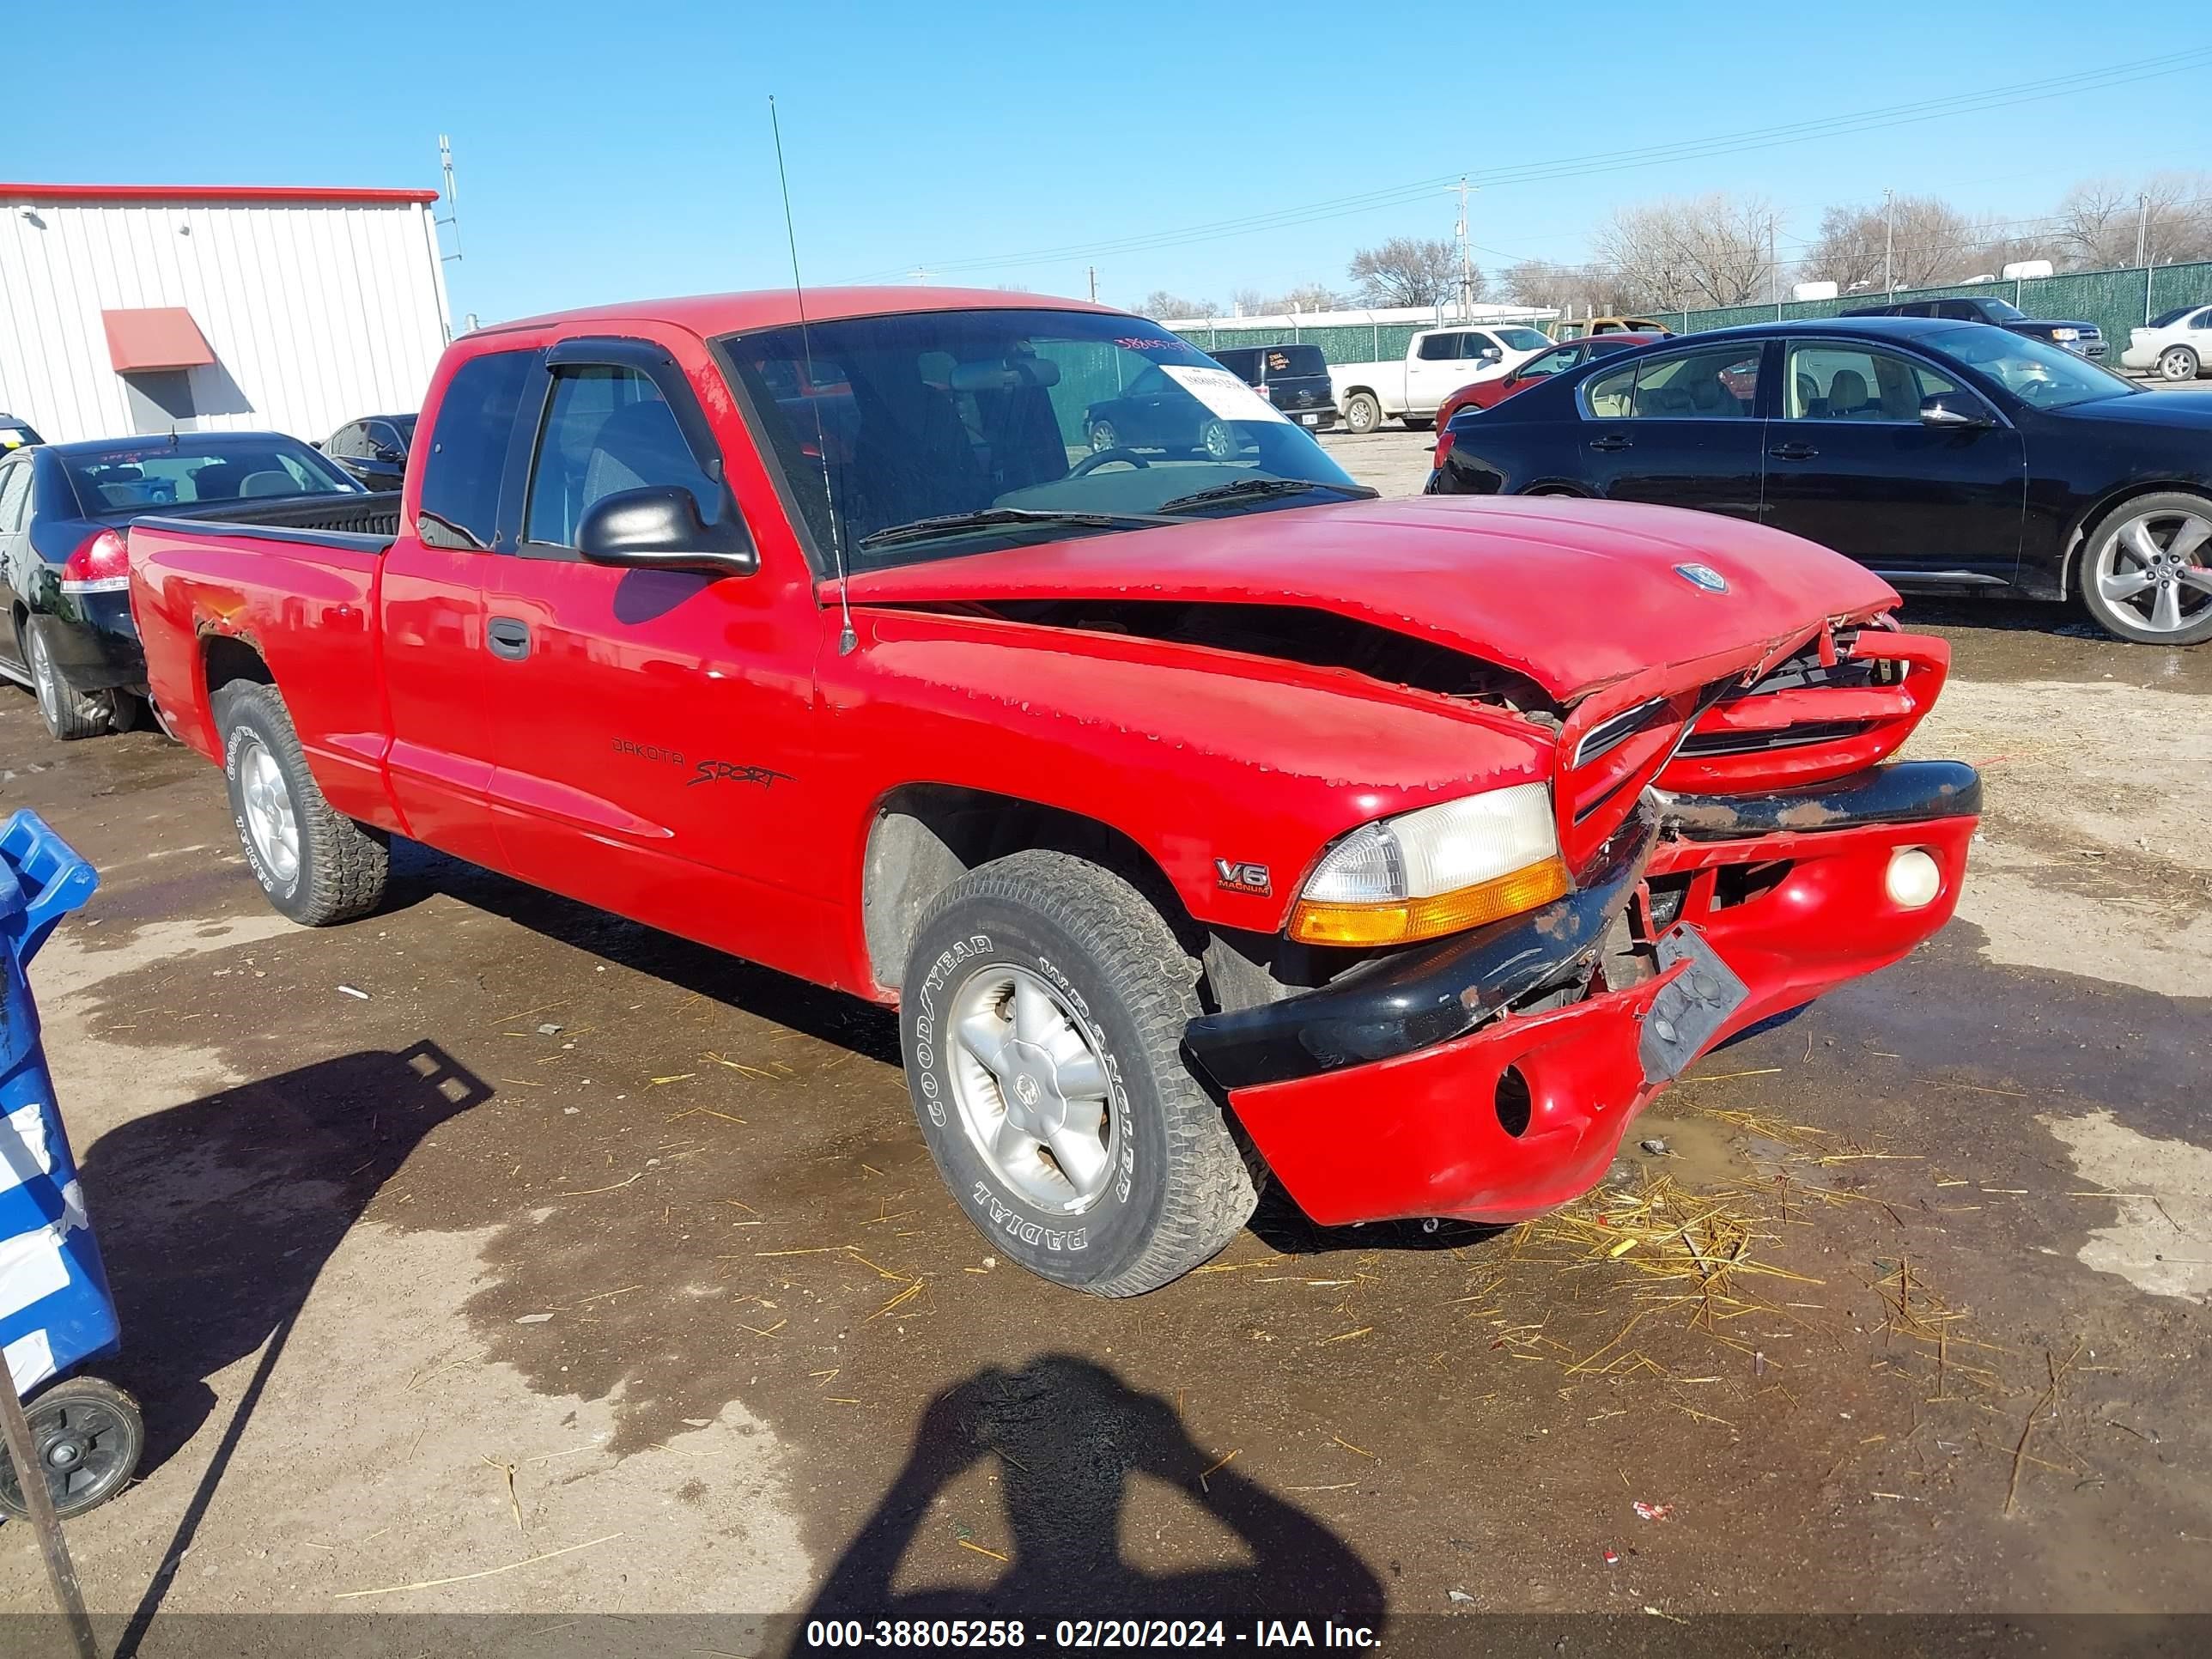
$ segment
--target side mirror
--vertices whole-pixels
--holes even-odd
[[[374,452],[374,459],[380,465],[394,468],[404,467],[404,457],[399,451],[386,446],[378,446]]]
[[[1978,408],[1957,395],[1936,393],[1923,398],[1920,406],[1920,420],[1924,426],[1958,428],[1984,428],[1994,425],[1992,420]]]
[[[1498,347],[1486,347],[1480,354],[1481,361],[1490,363],[1493,363],[1502,361],[1502,352]]]
[[[586,561],[614,567],[684,571],[714,576],[750,574],[758,568],[757,554],[733,510],[711,527],[702,520],[693,493],[679,485],[633,489],[605,496],[586,510],[577,529],[577,548]]]

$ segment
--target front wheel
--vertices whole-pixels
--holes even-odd
[[[922,1133],[939,1171],[971,1220],[1008,1258],[1050,1281],[1102,1296],[1132,1296],[1159,1286],[1206,1261],[1237,1234],[1257,1201],[1253,1176],[1218,1106],[1193,1075],[1180,1053],[1183,1028],[1199,1012],[1195,969],[1159,911],[1121,877],[1069,854],[1030,849],[983,866],[953,883],[922,915],[902,992],[902,1033],[908,1082]]]
[[[141,1412],[131,1395],[94,1376],[76,1376],[54,1383],[25,1408],[32,1441],[57,1516],[64,1519],[81,1514],[109,1499],[128,1482],[143,1451],[144,1431]],[[0,1455],[0,1510],[16,1519],[27,1519],[29,1513],[12,1459]]]
[[[1101,420],[1091,423],[1087,437],[1093,453],[1102,453],[1123,447],[1117,429],[1110,421]]]
[[[2098,623],[2121,638],[2141,643],[2189,646],[2212,638],[2212,499],[2180,491],[2139,497],[2118,507],[2091,532],[2081,559],[2080,588],[2085,606]]]
[[[1351,397],[1345,405],[1344,416],[1347,430],[1355,434],[1364,434],[1374,431],[1379,425],[1382,417],[1379,401],[1370,392],[1358,392]]]
[[[236,830],[250,866],[274,908],[304,926],[327,926],[367,915],[381,902],[388,874],[388,847],[383,836],[338,813],[325,799],[309,769],[285,704],[273,686],[244,680],[228,684],[212,699]]]

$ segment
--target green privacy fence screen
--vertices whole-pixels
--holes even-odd
[[[1896,291],[1895,300],[1984,295],[2006,299],[2036,318],[2094,322],[2102,329],[2109,346],[2108,361],[2115,367],[2132,331],[2149,318],[2181,307],[2212,303],[2212,262],[2152,267],[2080,272],[2013,282]],[[1339,363],[1401,357],[1418,326],[1365,325],[1255,328],[1200,325],[1177,331],[1202,349],[1277,343],[1286,338],[1320,345],[1329,362]],[[1645,313],[1685,333],[1770,320],[1821,318],[1885,300],[1880,291],[1865,291],[1832,300]]]

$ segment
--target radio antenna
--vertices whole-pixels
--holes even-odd
[[[809,398],[812,404],[817,438],[817,451],[828,510],[834,563],[838,581],[842,625],[838,645],[839,655],[851,654],[858,644],[846,590],[848,575],[836,504],[835,501],[820,398],[815,393],[816,381],[796,240],[775,102],[772,94],[768,99],[785,217]]]

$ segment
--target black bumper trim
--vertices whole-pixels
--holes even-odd
[[[1641,806],[1605,844],[1577,891],[1524,915],[1363,963],[1325,987],[1254,1007],[1200,1017],[1186,1027],[1185,1042],[1208,1075],[1223,1089],[1236,1090],[1364,1065],[1431,1047],[1468,1033],[1528,993],[1570,972],[1594,955],[1640,880],[1658,835],[1653,817]]]
[[[1973,767],[1954,761],[1916,761],[1879,765],[1832,781],[1751,795],[1674,795],[1654,791],[1662,830],[1684,840],[1706,842],[1753,838],[1783,833],[1817,833],[1875,824],[1915,823],[1980,814],[1982,805],[1981,781]]]

